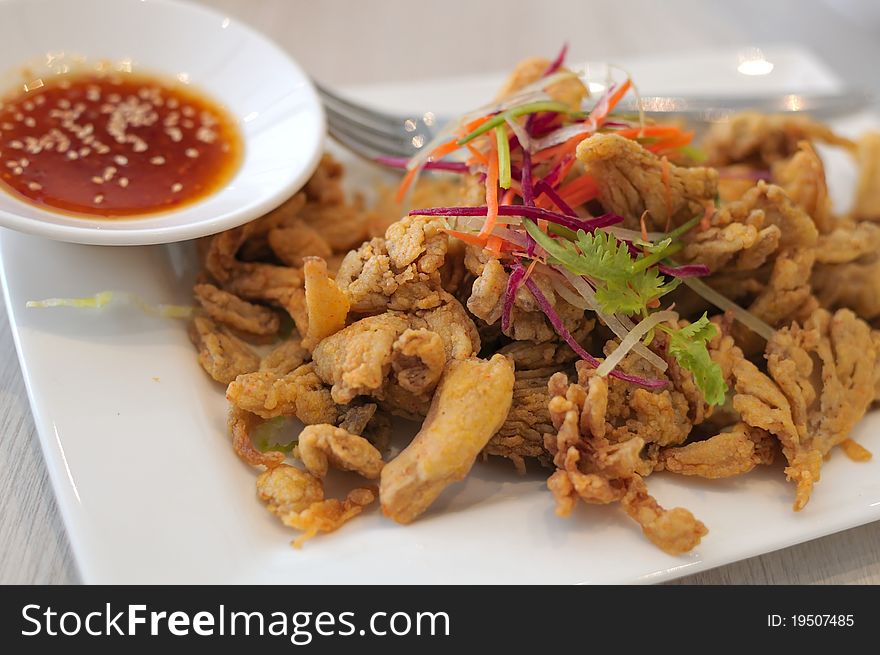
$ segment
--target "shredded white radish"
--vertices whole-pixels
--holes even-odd
[[[578,78],[577,74],[568,70],[560,70],[550,75],[543,77],[507,96],[500,100],[488,103],[469,112],[462,117],[461,124],[490,113],[500,112],[527,102],[533,102],[552,99],[543,90],[561,81],[568,79]]]
[[[586,310],[592,308],[585,298],[571,289],[561,280],[555,276],[550,279],[555,292],[567,302],[578,309]]]
[[[571,138],[578,135],[593,132],[594,128],[590,125],[586,123],[575,123],[561,127],[538,139],[533,139],[531,143],[530,152],[534,153],[568,141]]]
[[[611,373],[631,350],[640,342],[643,337],[661,322],[677,320],[678,316],[676,312],[666,310],[653,313],[636,325],[630,332],[596,370],[596,374],[603,377]]]
[[[584,279],[565,270],[561,269],[563,275],[587,301],[590,305],[588,308],[594,311],[602,321],[621,341],[625,340],[629,333],[635,326],[626,316],[609,315],[599,309],[595,296],[595,292],[592,288]],[[632,350],[656,368],[662,372],[668,368],[668,364],[660,357],[641,343],[637,343]]]
[[[681,278],[683,283],[699,295],[722,310],[731,311],[734,318],[766,340],[770,340],[776,332],[773,328],[757,317],[715,290],[698,278]]]
[[[508,119],[505,121],[516,136],[522,147],[532,153],[532,146],[531,139],[524,127],[514,119]]]

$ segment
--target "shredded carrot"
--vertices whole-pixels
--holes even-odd
[[[555,158],[564,156],[566,154],[574,153],[579,143],[591,135],[590,133],[577,134],[561,144],[544,149],[532,155],[532,160],[533,164],[544,162]]]
[[[470,152],[474,160],[484,165],[488,165],[488,157],[482,152],[478,149],[470,142],[466,144],[466,146]]]
[[[420,171],[420,167],[415,167],[407,171],[398,188],[395,199],[398,204],[402,203],[406,195],[407,191],[414,181]]]
[[[652,309],[660,307],[660,302],[659,298],[654,298],[649,301],[646,304],[647,307]]]
[[[516,194],[515,188],[511,188],[507,189],[503,195],[501,204],[507,205],[511,205]]]
[[[664,187],[664,197],[667,216],[665,231],[669,232],[671,226],[672,212],[671,192],[670,183],[670,167],[669,162],[666,156],[661,157],[662,167],[662,179]]]
[[[695,132],[682,132],[681,134],[672,136],[658,141],[647,146],[646,147],[649,151],[657,153],[689,145],[692,141]]]
[[[443,232],[464,242],[481,248],[485,248],[487,243],[487,237],[472,234],[449,229],[444,229]]]
[[[524,281],[529,278],[535,267],[538,262],[537,259],[533,259],[527,268],[523,278],[523,282]]]
[[[582,174],[564,185],[559,190],[559,194],[571,207],[575,207],[584,203],[596,197],[599,191],[598,186],[590,174]]]
[[[488,237],[486,246],[486,250],[490,251],[496,258],[500,257],[502,249],[503,241],[499,236],[493,234]]]
[[[628,91],[632,84],[631,80],[628,78],[622,85],[613,92],[606,102],[596,106],[591,112],[589,118],[597,126],[610,114],[616,105]]]
[[[486,194],[487,216],[479,235],[486,236],[492,231],[497,219],[498,207],[498,177],[499,173],[498,162],[498,154],[494,142],[490,141],[491,143],[489,155],[489,161],[485,184]]]
[[[645,210],[640,217],[640,225],[642,240],[648,243],[648,233],[646,223],[646,218],[649,214],[649,210]],[[643,246],[643,254],[647,256],[649,254],[647,246]]]
[[[649,126],[628,128],[617,130],[611,133],[631,139],[647,137],[666,137],[681,134],[682,130],[678,126],[662,125],[653,125]]]

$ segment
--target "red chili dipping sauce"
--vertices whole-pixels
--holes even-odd
[[[32,85],[0,102],[0,183],[12,192],[41,207],[95,217],[130,217],[169,210],[197,201],[224,186],[237,170],[244,147],[235,122],[218,104],[180,85],[137,73],[92,73],[69,74],[46,80],[40,86]]]

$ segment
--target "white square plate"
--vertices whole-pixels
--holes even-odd
[[[664,506],[685,506],[708,525],[710,533],[692,554],[672,558],[653,547],[619,508],[581,505],[569,520],[558,519],[540,472],[520,479],[505,461],[477,465],[465,482],[449,489],[426,515],[409,527],[399,527],[372,510],[335,533],[317,538],[297,552],[288,545],[294,535],[264,510],[254,493],[255,473],[233,455],[226,432],[224,392],[200,370],[182,322],[152,318],[124,306],[97,311],[24,309],[26,300],[57,296],[83,296],[107,289],[132,291],[152,302],[188,302],[195,258],[188,245],[121,248],[70,245],[2,230],[0,252],[9,315],[46,460],[83,580],[90,583],[353,583],[615,583],[665,580],[791,545],[880,518],[880,458],[856,465],[837,452],[825,466],[809,506],[799,514],[792,511],[793,491],[778,465],[728,480],[702,481],[662,474],[651,475],[648,486]],[[831,91],[841,86],[825,67],[808,54],[788,47],[765,51],[774,72],[758,79],[736,73],[737,53],[711,53],[625,62],[644,93]],[[494,93],[494,80],[471,78],[354,89],[353,93],[374,103],[443,113],[476,105]],[[828,157],[833,195],[841,202],[854,182],[852,165],[839,155]],[[858,426],[855,436],[872,451],[880,452],[880,413],[873,413]],[[839,125],[847,133],[878,125],[876,119],[865,114]],[[376,174],[351,162],[352,178],[366,184]]]

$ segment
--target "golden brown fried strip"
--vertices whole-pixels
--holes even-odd
[[[318,257],[305,257],[303,269],[305,292],[305,304],[308,317],[307,322],[308,326],[303,345],[308,348],[312,348],[323,339],[341,330],[345,325],[350,306],[346,295],[328,275],[326,262]]]
[[[259,357],[249,349],[247,345],[218,326],[207,317],[196,316],[191,323],[189,333],[192,341],[199,351],[198,360],[203,369],[215,380],[226,385],[240,375],[254,371],[259,367]]]
[[[301,366],[290,373],[279,377],[274,371],[259,371],[237,377],[228,387],[226,396],[228,401],[235,406],[267,419],[279,416],[295,416],[305,424],[326,423],[335,423],[337,416],[337,410],[328,390],[315,372],[314,364],[310,363]]]
[[[280,343],[261,359],[259,370],[272,373],[279,377],[283,376],[292,372],[310,359],[311,354],[308,350],[304,348],[298,339],[292,338]]]
[[[556,514],[562,517],[569,516],[578,498],[588,503],[606,504],[619,501],[627,513],[640,524],[647,537],[660,548],[671,554],[680,554],[692,549],[707,532],[706,527],[688,511],[681,508],[665,510],[648,493],[639,471],[644,465],[641,455],[646,442],[640,437],[632,437],[622,442],[612,443],[602,434],[606,427],[605,415],[610,401],[607,380],[593,375],[589,376],[579,375],[579,383],[569,384],[565,374],[559,373],[551,377],[548,388],[552,396],[549,406],[551,418],[558,431],[555,437],[549,434],[545,442],[557,469],[547,482],[556,502]]]
[[[717,192],[718,174],[714,169],[698,167],[686,168],[666,163],[635,141],[613,134],[602,133],[591,136],[578,145],[577,157],[598,183],[599,199],[606,210],[625,216],[629,227],[638,227],[640,218],[647,212],[646,220],[650,229],[664,230],[671,225],[675,226],[704,213],[706,202],[713,201]]]
[[[638,523],[649,540],[669,555],[678,555],[688,552],[697,546],[708,531],[705,525],[694,517],[688,510],[679,507],[668,510],[664,509],[648,492],[643,479],[637,474],[626,480],[626,492],[621,499],[621,505],[628,515]]]
[[[262,422],[260,418],[249,412],[233,406],[229,409],[228,424],[232,440],[233,450],[241,459],[252,466],[265,466],[271,469],[282,463],[285,457],[283,453],[276,451],[263,452],[254,447],[251,437],[252,431]]]
[[[407,329],[397,339],[392,346],[391,363],[396,382],[405,390],[414,394],[423,394],[432,392],[438,383],[443,372],[446,361],[446,353],[442,338],[435,332],[424,329],[417,330]]]
[[[852,213],[855,218],[861,220],[880,221],[880,132],[871,132],[866,134],[859,140],[858,145],[857,157],[859,166],[859,176]]]
[[[439,385],[422,428],[406,449],[384,467],[381,477],[380,497],[383,513],[399,523],[409,523],[426,510],[447,486],[464,478],[470,470],[476,457],[503,422],[510,408],[514,376],[512,362],[501,355],[494,355],[491,360],[469,359],[451,361]]]
[[[374,480],[379,478],[384,463],[379,451],[364,437],[352,434],[341,428],[326,424],[307,425],[299,435],[298,446],[299,456],[308,471],[313,475],[323,480],[331,463],[337,469],[356,472],[368,479]]]
[[[256,482],[258,495],[267,505],[267,509],[282,520],[284,524],[305,532],[292,542],[295,548],[300,548],[304,542],[312,538],[319,532],[333,532],[353,517],[361,513],[364,507],[374,501],[376,496],[374,489],[359,488],[350,492],[344,501],[333,499],[324,500],[324,491],[320,480],[306,472],[286,464],[282,464],[265,472],[258,477]]]
[[[277,314],[271,309],[242,300],[233,294],[222,290],[211,284],[196,284],[193,289],[195,298],[206,312],[213,320],[245,333],[263,336],[272,336],[278,333],[280,325],[280,320]]]
[[[318,230],[299,219],[290,220],[282,227],[275,228],[269,231],[267,236],[268,244],[274,254],[285,264],[292,267],[302,267],[306,256],[312,256],[327,259],[333,254],[333,250],[322,236]]]
[[[683,446],[661,449],[659,465],[669,471],[684,475],[713,479],[729,477],[746,473],[759,464],[772,464],[772,450],[766,442],[770,435],[764,431],[754,428],[740,422],[728,432],[723,432],[710,438]]]
[[[813,220],[820,233],[830,232],[836,222],[831,210],[831,203],[827,188],[825,170],[821,159],[809,141],[800,141],[798,145],[798,151],[788,159],[774,162],[771,170],[774,182],[782,188],[795,204],[805,211]]]

